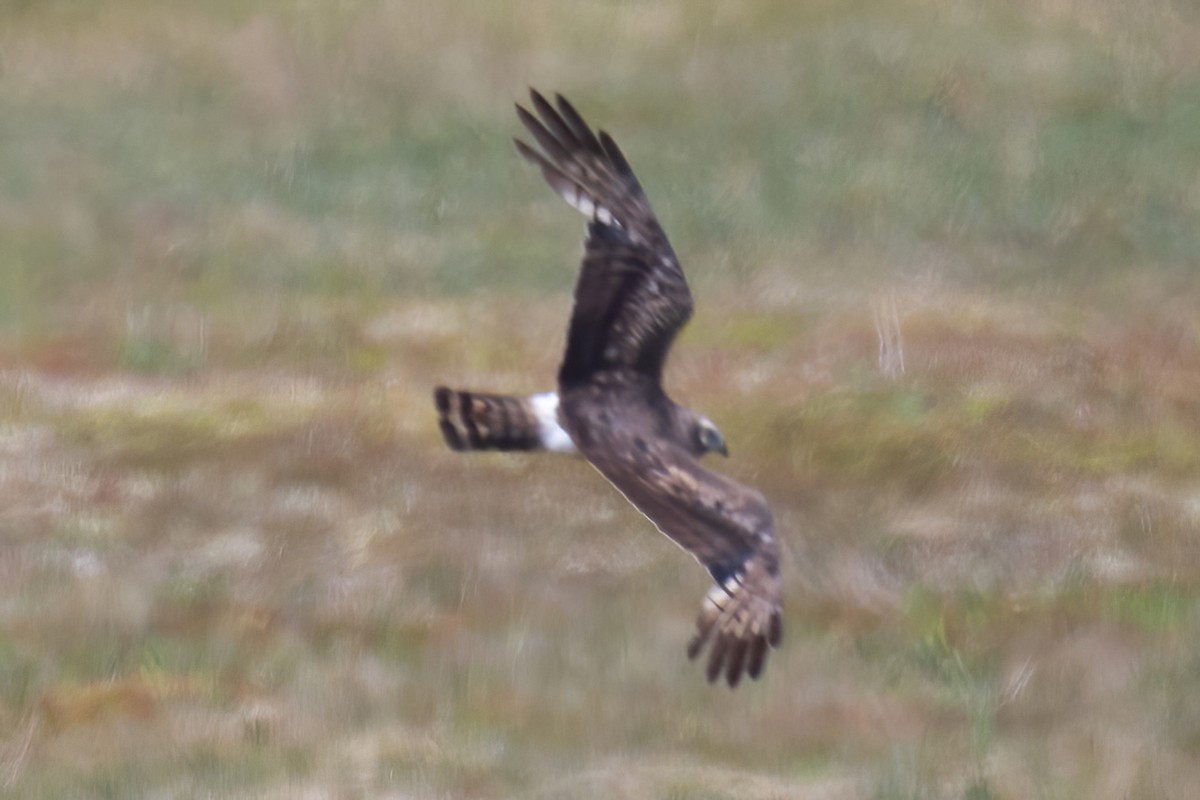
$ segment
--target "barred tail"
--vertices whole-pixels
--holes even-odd
[[[563,451],[573,450],[569,437],[556,422],[557,395],[545,394],[521,397],[473,392],[437,387],[434,392],[434,400],[439,416],[439,426],[447,445],[455,451],[475,450],[524,451],[549,449]]]

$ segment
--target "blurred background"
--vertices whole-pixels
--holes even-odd
[[[19,797],[217,797],[1189,798],[1200,796],[1200,9],[1188,0],[604,1],[537,2],[9,0],[0,3],[0,790]],[[785,550],[786,638],[758,684],[711,688],[683,653],[708,578],[583,463],[549,457],[457,456],[441,444],[429,395],[434,384],[527,393],[552,387],[584,225],[513,152],[514,108],[531,86],[563,93],[623,145],[685,265],[698,307],[668,366],[668,389],[723,427],[733,458],[715,466],[770,497]]]

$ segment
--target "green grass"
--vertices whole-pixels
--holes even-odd
[[[1200,786],[1200,616],[1200,271],[1200,61],[1200,17],[1185,3],[826,2],[604,2],[255,4],[96,0],[0,3],[0,791],[17,797],[268,796],[827,798],[1191,798]],[[530,85],[563,92],[623,144],[685,264],[698,306],[668,369],[671,392],[717,420],[734,454],[718,467],[770,497],[785,550],[787,638],[760,682],[731,692],[708,686],[682,653],[706,577],[583,464],[548,458],[454,455],[439,440],[428,393],[438,383],[524,393],[549,389],[558,362],[582,225],[514,154],[512,106]],[[879,365],[880,329],[894,304],[906,371],[890,374]]]

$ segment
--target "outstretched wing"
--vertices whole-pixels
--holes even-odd
[[[644,438],[633,425],[588,431],[575,439],[585,457],[662,532],[697,558],[717,582],[707,595],[697,621],[697,631],[687,650],[693,660],[711,640],[706,672],[710,683],[723,673],[730,686],[736,686],[744,672],[754,679],[761,673],[769,647],[776,647],[782,639],[782,592],[779,574],[779,551],[770,508],[760,493],[701,467],[691,455],[668,440]],[[577,425],[590,415],[578,407],[567,411]]]
[[[581,270],[575,289],[575,302],[558,383],[563,390],[586,383],[598,371],[631,369],[660,382],[665,357],[674,338],[691,315],[694,303],[677,259],[623,153],[605,132],[594,133],[573,107],[559,95],[554,106],[537,92],[530,90],[535,115],[518,105],[518,115],[543,152],[538,152],[520,140],[515,140],[520,155],[540,167],[546,182],[570,204],[590,219]]]

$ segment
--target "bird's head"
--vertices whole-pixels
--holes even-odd
[[[693,435],[699,456],[711,452],[716,452],[728,458],[729,453],[724,436],[711,420],[702,415],[697,415]]]

